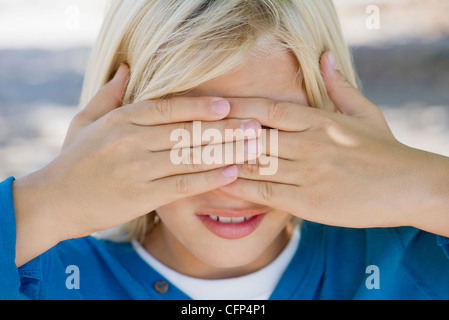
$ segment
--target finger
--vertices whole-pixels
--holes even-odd
[[[293,132],[288,132],[280,131],[276,129],[260,129],[257,137],[257,141],[251,141],[251,147],[260,155],[270,156],[273,157],[277,157],[280,159],[292,160],[297,159],[301,149],[298,141],[304,141],[301,138],[303,133]]]
[[[100,89],[98,93],[94,97],[80,113],[78,117],[80,119],[85,123],[93,122],[112,111],[113,110],[122,106],[123,99],[129,79],[129,69],[128,65],[123,63],[120,66],[113,79]]]
[[[327,52],[322,55],[320,62],[321,69],[328,93],[336,108],[344,114],[352,116],[362,116],[374,109],[378,108],[372,103],[356,88],[350,83],[347,79],[337,68],[335,58],[332,53]]]
[[[191,173],[208,171],[219,168],[235,164],[244,163],[250,161],[255,162],[259,154],[251,152],[245,145],[249,142],[242,143],[236,142],[231,142],[219,145],[202,147],[186,148],[168,151],[154,152],[151,155],[151,166],[147,171],[153,171],[150,179],[154,180],[169,176]],[[158,170],[150,170],[156,168]]]
[[[255,180],[273,182],[292,185],[296,186],[300,186],[300,180],[297,171],[298,166],[296,162],[269,156],[261,155],[255,160],[250,160],[242,164],[238,164],[239,170],[239,178],[250,180]]]
[[[270,100],[259,98],[227,98],[231,104],[231,110],[228,118],[247,119],[254,119],[264,126],[277,129],[284,131],[306,131],[318,125],[322,118],[322,110],[320,110],[294,103]]]
[[[311,137],[306,133],[288,132],[280,131],[276,129],[253,129],[261,126],[257,121],[249,120],[242,121],[235,119],[230,119],[214,122],[189,123],[174,125],[170,125],[145,128],[141,140],[146,144],[142,147],[154,152],[167,151],[198,146],[211,146],[223,143],[245,141],[253,150],[253,152],[262,155],[277,157],[288,160],[296,160],[300,156],[304,156],[304,152],[313,141],[310,141]],[[152,129],[154,128],[158,130],[157,134]],[[198,136],[202,138],[199,142],[194,140],[199,140]],[[151,146],[148,146],[148,141],[151,141]],[[250,126],[252,129],[245,129]],[[253,133],[257,131],[257,136]]]
[[[158,191],[161,196],[162,205],[184,198],[208,192],[209,191],[217,189],[235,181],[238,175],[238,170],[237,166],[234,165],[205,172],[180,175],[173,176],[154,181],[152,182],[154,189]]]
[[[265,181],[255,180],[238,179],[235,181],[219,189],[228,194],[250,202],[257,203],[291,213],[295,212],[301,208],[294,208],[291,199],[295,199],[298,200],[298,194],[299,187],[292,185]],[[297,204],[300,201],[296,201]]]
[[[124,119],[130,123],[143,126],[150,126],[173,123],[192,121],[196,120],[207,121],[216,121],[224,118],[229,114],[230,108],[229,102],[221,98],[211,97],[175,97],[165,99],[142,101],[135,104],[125,106],[119,110]]]
[[[303,142],[302,135],[306,133],[290,132],[280,131],[276,129],[262,129],[260,134],[258,136],[258,140],[260,140],[260,146],[261,150],[259,154],[268,156],[277,157],[280,159],[291,160],[296,160],[301,153],[301,140]]]
[[[226,119],[212,122],[205,122],[199,121],[170,124],[145,128],[151,142],[150,151],[160,151],[192,147],[196,146],[220,144],[225,142],[240,141],[256,138],[261,126],[257,121],[251,120]]]

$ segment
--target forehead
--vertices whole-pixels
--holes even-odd
[[[253,97],[265,98],[280,101],[288,101],[303,104],[307,104],[307,100],[305,92],[302,85],[302,76],[299,72],[299,64],[294,54],[289,51],[273,48],[270,52],[256,48],[245,60],[242,64],[228,73],[215,79],[208,81],[189,91],[188,95],[199,96],[241,97],[239,98]]]

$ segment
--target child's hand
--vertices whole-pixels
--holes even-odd
[[[446,158],[408,147],[397,141],[391,132],[380,110],[351,85],[334,67],[333,59],[326,54],[322,57],[321,66],[329,94],[335,106],[341,113],[328,112],[292,103],[276,102],[263,99],[230,99],[232,108],[229,118],[254,118],[265,126],[278,129],[278,171],[272,175],[260,175],[258,165],[239,165],[239,180],[220,189],[232,195],[290,213],[303,219],[326,224],[350,227],[375,227],[411,225],[432,230],[429,220],[444,227],[447,235],[449,219],[425,219],[426,214],[436,214],[436,209],[441,207],[443,195],[447,200],[448,183],[438,175],[448,171],[448,162]],[[271,152],[276,151],[273,144],[277,141],[269,141],[262,153],[263,163],[269,163]]]
[[[72,121],[62,152],[55,160],[44,168],[30,175],[15,181],[13,185],[18,230],[17,263],[26,261],[64,239],[83,236],[127,222],[177,200],[219,188],[236,180],[238,172],[236,165],[228,166],[229,162],[217,164],[195,163],[175,165],[171,160],[170,151],[178,141],[171,141],[170,136],[175,129],[185,129],[192,135],[192,120],[202,120],[202,130],[213,127],[224,135],[224,130],[241,128],[246,121],[235,119],[224,119],[229,114],[229,103],[210,97],[183,97],[154,101],[145,101],[122,107],[122,97],[127,85],[129,69],[123,64],[116,75]],[[233,139],[222,143],[223,148],[235,143]],[[187,147],[192,156],[192,139]]]

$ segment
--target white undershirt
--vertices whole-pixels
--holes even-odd
[[[281,277],[294,255],[298,247],[300,239],[300,229],[298,225],[293,231],[292,236],[287,245],[277,258],[265,267],[251,274],[239,277],[227,279],[210,280],[195,278],[184,275],[169,268],[157,260],[136,241],[132,242],[134,248],[141,258],[149,264],[149,265],[191,298],[195,300],[267,300],[275,288]]]

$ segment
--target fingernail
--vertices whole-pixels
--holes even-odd
[[[258,134],[258,130],[261,128],[258,122],[256,121],[250,120],[244,122],[241,127],[241,128],[246,136],[247,135],[248,138],[256,138]]]
[[[214,111],[217,115],[224,116],[230,113],[230,103],[225,100],[217,100],[213,102],[213,107]]]
[[[328,56],[329,63],[335,71],[336,69],[337,71],[337,67],[335,58],[332,52],[330,52]]]
[[[238,171],[237,167],[238,166],[233,165],[223,168],[223,175],[227,178],[231,179],[237,177],[238,175]]]

